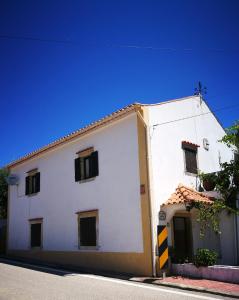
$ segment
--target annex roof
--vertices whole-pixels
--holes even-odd
[[[192,188],[182,185],[184,184],[179,184],[175,191],[166,202],[161,205],[164,206],[176,204],[184,204],[188,202],[201,202],[209,205],[213,203],[212,197],[209,197],[200,192],[197,191]]]

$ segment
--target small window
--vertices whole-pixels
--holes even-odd
[[[197,157],[197,149],[199,146],[195,144],[188,142],[183,141],[182,143],[182,147],[184,151],[185,161],[185,171],[188,173],[194,174],[198,174]]]
[[[78,218],[79,238],[79,248],[82,249],[96,249],[98,245],[98,211],[92,211],[88,212],[82,212],[78,213]]]
[[[41,248],[42,246],[42,221],[30,221],[30,242],[31,248]]]
[[[25,194],[28,195],[34,194],[40,192],[40,172],[32,172],[34,173],[28,172],[29,174],[30,175],[26,176],[26,183]]]
[[[75,159],[75,180],[76,182],[84,180],[91,178],[93,178],[99,175],[98,162],[98,151],[94,151],[96,152],[93,152],[89,155],[81,157],[81,156]]]
[[[185,166],[186,172],[194,174],[196,174],[198,173],[197,162],[197,151],[192,149],[188,149],[186,148],[184,149],[185,155]]]
[[[234,160],[235,162],[239,162],[239,153],[238,152],[234,152]]]

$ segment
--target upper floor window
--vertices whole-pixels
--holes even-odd
[[[193,174],[198,174],[197,154],[197,149],[199,146],[195,144],[188,142],[184,142],[186,141],[182,142],[182,147],[184,151],[185,163],[185,172]]]
[[[40,192],[40,172],[37,171],[37,169],[33,170],[28,172],[28,177],[27,175],[25,181],[26,179],[25,194],[27,195],[34,194]]]
[[[75,180],[76,182],[84,180],[95,177],[99,175],[98,160],[98,151],[93,151],[93,147],[85,150],[78,153],[79,157],[75,159]]]

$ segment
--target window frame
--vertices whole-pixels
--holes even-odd
[[[198,146],[193,146],[182,143],[182,147],[184,160],[184,173],[187,175],[197,177],[198,175],[199,166],[198,155]],[[187,156],[186,151],[188,150],[192,152],[195,152],[196,164],[196,172],[194,173],[187,170],[187,163],[186,154]]]
[[[234,151],[234,156],[233,154],[234,158],[233,156],[234,163],[235,162],[239,161],[239,152]]]
[[[32,196],[38,194],[40,191],[40,181],[41,183],[40,175],[40,171],[39,173],[38,169],[34,169],[27,172],[27,176],[25,178],[25,195],[28,196]],[[37,181],[37,177],[39,177],[39,189],[37,188],[38,186]],[[27,182],[27,178],[29,178],[28,181],[28,183]],[[28,188],[27,188],[26,184],[27,185],[28,184]]]
[[[76,153],[78,156],[75,160],[75,182],[82,183],[94,180],[99,174],[99,168],[98,151],[95,151],[93,147],[89,147]],[[94,170],[94,168],[92,168],[92,161],[94,161],[95,157],[96,156],[92,157],[95,154],[97,157],[97,174],[92,176],[92,174]],[[79,174],[82,175],[79,180],[76,180],[76,161],[79,160],[77,163],[79,170],[77,171],[81,173]],[[87,163],[88,161],[88,165]]]
[[[77,216],[78,234],[78,249],[81,250],[98,250],[99,248],[99,213],[97,209],[96,210],[84,211],[76,212]],[[96,219],[95,226],[96,224],[96,246],[89,246],[85,245],[83,247],[80,243],[80,219],[84,218],[88,218],[91,217],[95,217]]]
[[[81,174],[82,176],[82,172],[84,176],[83,177],[80,181],[83,181],[88,180],[92,178],[93,178],[95,177],[90,177],[90,156],[92,155],[87,155],[89,156],[80,157],[81,159],[81,168],[80,166],[81,170]],[[88,169],[87,167],[86,162],[88,162]],[[83,168],[83,172],[82,171]]]
[[[43,218],[34,218],[36,219],[31,219],[27,220],[29,221],[29,248],[32,250],[39,250],[43,249]],[[31,230],[32,228],[31,226],[35,224],[40,224],[41,226],[41,231],[40,242],[40,246],[32,246],[32,234]]]

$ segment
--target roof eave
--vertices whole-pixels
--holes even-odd
[[[136,112],[142,106],[138,103],[134,103],[132,104],[127,106],[109,115],[105,116],[105,117],[86,126],[61,138],[45,146],[26,155],[10,163],[5,166],[8,170],[10,170],[18,165],[22,164],[29,160],[49,151],[60,146],[65,144],[93,131],[119,119],[125,116],[134,111]]]

